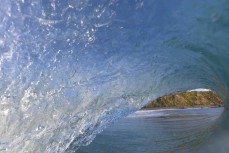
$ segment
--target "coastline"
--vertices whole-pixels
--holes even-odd
[[[140,111],[153,110],[161,110],[168,109],[166,110],[171,109],[197,109],[212,108],[217,108],[224,107],[224,105],[218,105],[216,106],[196,106],[182,107],[161,107],[147,108],[141,108]]]

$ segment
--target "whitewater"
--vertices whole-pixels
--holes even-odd
[[[228,0],[184,1],[179,0],[165,1],[129,0],[125,1],[117,0],[37,0],[1,0],[0,11],[0,151],[8,153],[36,152],[40,153],[73,152],[81,146],[89,144],[95,137],[99,133],[111,123],[139,109],[158,97],[178,91],[185,91],[198,88],[210,89],[216,92],[224,99],[225,105],[224,112],[221,117],[220,128],[219,132],[229,136],[229,113],[228,108],[229,66],[229,4]],[[229,139],[223,138],[222,147],[229,143]],[[221,140],[220,133],[217,140]]]

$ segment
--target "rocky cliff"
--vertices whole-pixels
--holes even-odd
[[[143,109],[163,107],[181,107],[179,108],[186,107],[220,107],[224,105],[223,101],[222,100],[215,92],[211,91],[192,91],[190,92],[177,92],[177,93],[161,97],[157,99],[145,107]]]

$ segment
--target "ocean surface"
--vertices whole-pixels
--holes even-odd
[[[162,153],[175,152],[173,153],[183,152],[187,153],[188,152],[192,153],[203,152],[211,152],[205,145],[209,143],[207,140],[215,134],[210,131],[214,131],[218,128],[217,121],[223,111],[223,108],[208,108],[200,109],[198,108],[194,109],[183,109],[161,110],[156,110],[138,111],[130,115],[111,125],[95,138],[95,140],[89,145],[81,148],[74,153]],[[212,151],[212,152],[215,151],[215,147]]]
[[[225,107],[220,126],[222,133],[213,138],[219,142],[219,148],[223,148],[229,144],[229,49],[229,0],[223,0],[94,0],[1,0],[0,11],[0,153],[65,153],[74,153],[76,149],[89,143],[106,127],[111,123],[140,109],[159,97],[180,91],[185,91],[200,88],[211,89],[221,96],[225,103]],[[152,118],[160,123],[153,126],[158,130],[171,130],[170,124],[182,126],[178,135],[174,136],[170,146],[174,146],[172,143],[191,141],[195,144],[194,138],[198,138],[198,142],[202,142],[205,136],[204,131],[192,130],[196,128],[205,129],[206,134],[218,132],[214,130],[208,130],[210,126],[205,127],[205,122],[212,121],[201,116],[196,116],[192,118],[162,118],[166,121],[161,124],[160,118]],[[132,129],[141,139],[144,132],[140,127],[143,123],[140,118],[129,118],[122,124],[136,122],[138,129]],[[152,149],[156,146],[163,150],[169,149],[169,143],[160,143],[160,138],[157,145],[151,145]],[[129,150],[142,150],[134,145]],[[146,144],[155,144],[150,139]],[[157,131],[155,137],[161,132]],[[136,139],[131,139],[133,144]],[[147,118],[143,121],[152,120]],[[216,121],[213,125],[218,125]]]

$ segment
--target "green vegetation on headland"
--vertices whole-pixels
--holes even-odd
[[[224,105],[223,101],[222,100],[215,92],[211,91],[192,91],[188,92],[179,92],[169,95],[164,96],[157,99],[152,102],[146,106],[141,109],[167,108],[179,108],[198,107],[223,107]]]

